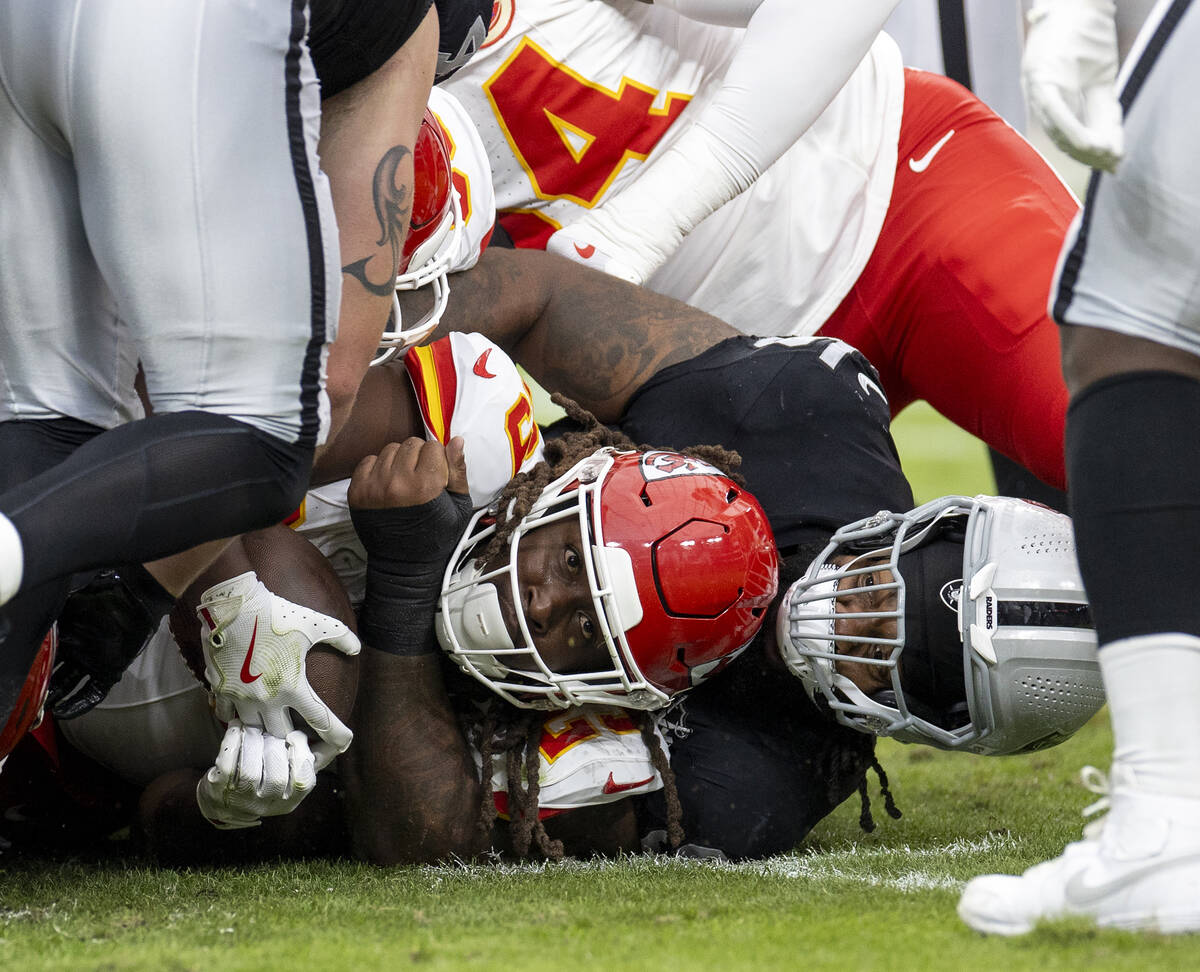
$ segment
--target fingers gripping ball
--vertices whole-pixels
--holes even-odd
[[[290,713],[297,712],[322,740],[316,747],[319,768],[350,745],[352,734],[310,686],[304,669],[309,650],[318,643],[327,644],[346,655],[356,655],[360,648],[358,638],[341,622],[273,594],[250,571],[209,589],[203,593],[197,612],[201,621],[201,641],[205,662],[205,676],[214,695],[217,717],[229,723],[236,717],[248,727],[255,727],[283,740],[294,728]]]
[[[236,719],[228,727],[215,763],[197,784],[197,802],[202,813],[213,825],[221,829],[247,828],[259,825],[263,817],[289,814],[316,786],[316,761],[303,732],[291,731],[285,739],[269,735],[254,727],[245,727]]]

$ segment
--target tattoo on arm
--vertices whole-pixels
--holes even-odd
[[[540,251],[488,249],[474,269],[451,277],[452,297],[438,332],[450,329],[474,330],[485,334],[511,354],[548,390],[563,392],[607,422],[619,418],[630,397],[660,369],[693,357],[737,331],[696,308]]]
[[[412,189],[410,185],[398,182],[397,176],[401,163],[411,152],[407,146],[395,145],[384,154],[375,170],[372,189],[375,211],[381,234],[376,246],[389,245],[391,256],[391,270],[383,281],[375,283],[368,278],[366,266],[374,257],[367,257],[344,266],[342,272],[358,280],[367,291],[378,296],[388,296],[395,288],[395,268],[399,265],[404,241],[411,217]]]

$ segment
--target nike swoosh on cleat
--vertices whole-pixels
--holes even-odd
[[[256,617],[250,641],[241,669],[240,674],[241,681],[246,684],[251,684],[260,678],[262,673],[251,675],[249,667],[255,644],[257,632],[257,623],[258,619]]]
[[[1132,884],[1145,876],[1171,869],[1180,865],[1200,865],[1200,854],[1191,854],[1167,861],[1161,860],[1124,873],[1110,880],[1093,884],[1085,879],[1087,870],[1071,876],[1064,886],[1064,897],[1071,906],[1085,906],[1097,903],[1103,898]]]
[[[488,347],[475,361],[472,369],[474,374],[480,377],[487,379],[496,377],[496,375],[487,371],[487,361],[492,349]]]
[[[591,258],[595,254],[596,250],[595,246],[591,244],[581,246],[575,242],[574,247],[576,251],[581,258],[586,260]]]
[[[612,773],[610,772],[607,779],[601,791],[606,794],[613,794],[628,791],[642,786],[653,781],[654,777],[652,776],[643,780],[626,783],[616,783]]]
[[[940,139],[935,143],[925,155],[920,158],[910,158],[908,163],[911,170],[915,173],[920,173],[926,170],[933,159],[936,155],[955,133],[955,129],[951,129]]]

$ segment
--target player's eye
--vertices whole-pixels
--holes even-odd
[[[571,545],[566,545],[564,557],[567,568],[570,573],[576,574],[583,570],[583,561],[581,556],[577,550]]]
[[[592,641],[596,636],[597,626],[595,620],[588,614],[584,612],[580,612],[578,616],[578,621],[580,630],[585,640]]]

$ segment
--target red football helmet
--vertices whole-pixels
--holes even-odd
[[[445,309],[449,294],[447,276],[462,230],[463,220],[459,195],[453,184],[450,148],[447,137],[435,115],[426,107],[413,153],[414,174],[412,214],[400,261],[395,290],[413,290],[432,284],[434,301],[433,308],[413,325],[403,328],[398,300],[393,299],[393,317],[381,338],[380,347],[384,352],[371,363],[379,364],[408,347],[421,343],[436,327]]]
[[[493,569],[479,560],[494,527],[486,510],[475,514],[447,569],[437,619],[439,640],[458,665],[512,703],[525,708],[562,708],[585,703],[613,704],[630,708],[653,709],[717,671],[747,646],[762,624],[778,588],[778,554],[766,515],[753,497],[716,468],[699,460],[668,451],[622,452],[602,448],[546,487],[513,533],[505,561]],[[555,672],[535,646],[522,602],[517,567],[521,536],[569,517],[578,520],[582,545],[581,555],[597,622],[612,666],[589,672]],[[518,632],[506,626],[496,586],[502,580],[510,585]]]
[[[51,626],[35,656],[29,672],[11,713],[0,731],[0,769],[8,756],[28,731],[40,722],[52,672],[57,645],[57,624]]]

